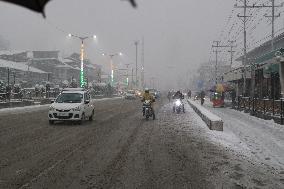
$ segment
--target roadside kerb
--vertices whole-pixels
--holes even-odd
[[[194,110],[202,119],[207,125],[208,126],[210,130],[223,131],[223,123],[222,119],[211,112],[202,106],[193,101],[189,99],[188,100],[189,105],[194,109]]]

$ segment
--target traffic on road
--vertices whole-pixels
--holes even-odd
[[[100,1],[88,0],[30,0],[26,1],[0,0],[0,189],[284,189],[284,35],[283,22],[284,4],[279,0],[217,0],[213,1],[187,0],[157,0],[153,1],[131,0]]]

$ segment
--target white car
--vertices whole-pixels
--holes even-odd
[[[84,120],[88,119],[92,122],[94,115],[94,107],[92,103],[91,102],[91,98],[89,93],[83,89],[79,88],[66,88],[68,89],[64,89],[61,93],[51,105],[49,109],[48,115],[49,121],[50,124],[54,124],[55,121],[75,121],[81,124]]]

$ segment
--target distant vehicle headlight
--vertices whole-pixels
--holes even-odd
[[[74,111],[80,111],[81,109],[81,107],[79,105],[78,107],[71,109]]]
[[[49,111],[55,111],[55,108],[52,106],[50,106],[49,109]]]

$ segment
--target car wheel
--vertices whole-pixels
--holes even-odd
[[[78,124],[81,125],[85,119],[85,114],[83,113],[80,121],[78,121]]]
[[[89,117],[89,121],[93,121],[94,115],[94,111],[93,109],[91,116]]]
[[[53,120],[49,120],[49,124],[52,125],[54,124],[54,121]]]

